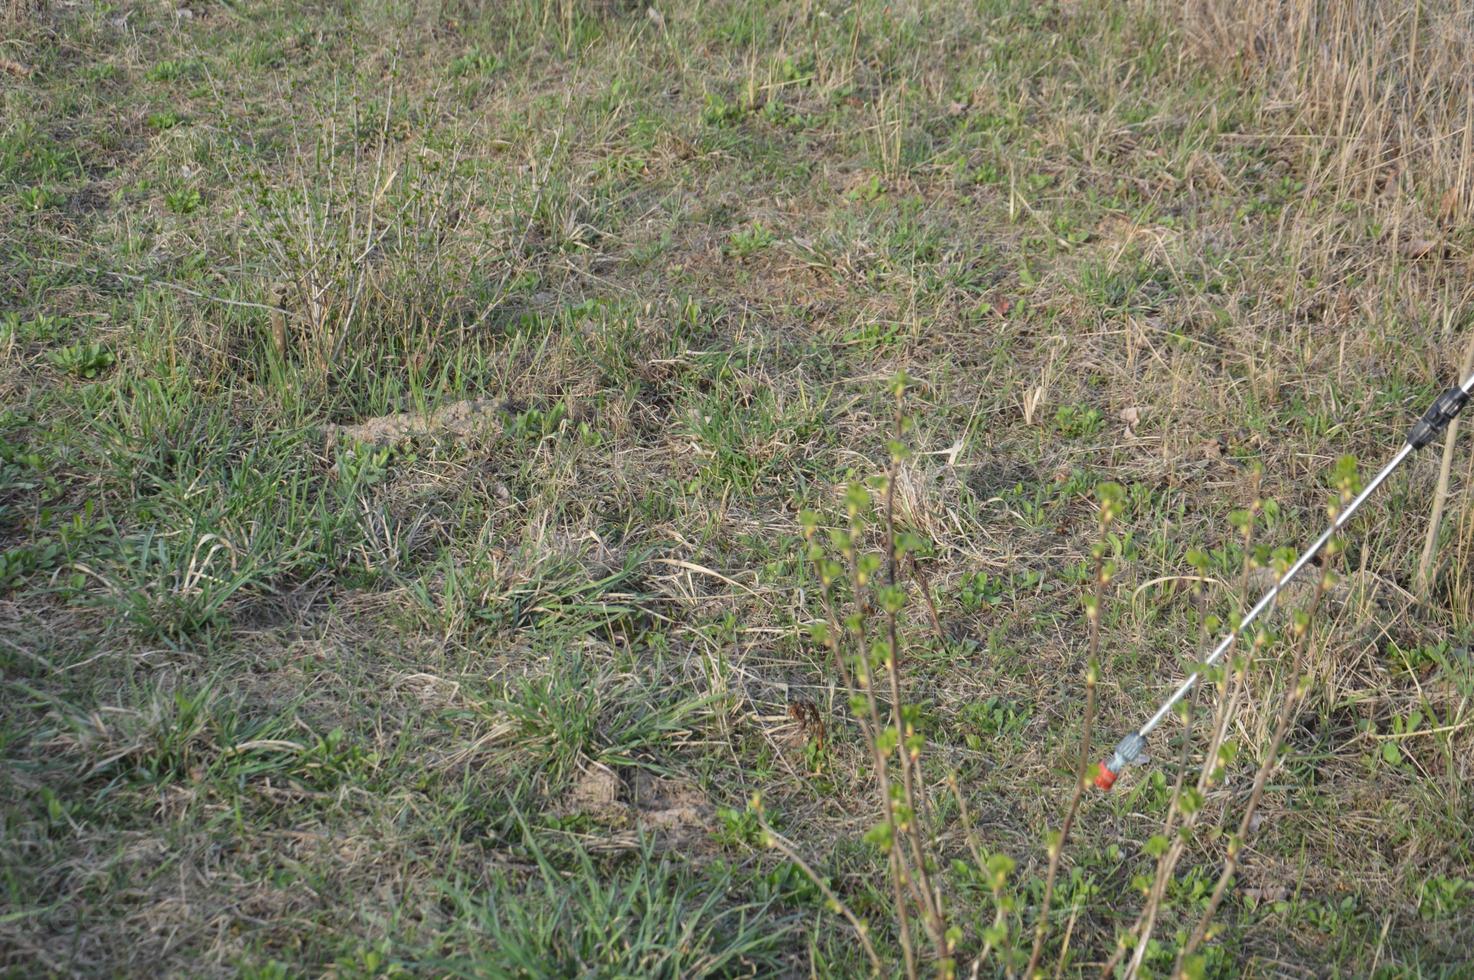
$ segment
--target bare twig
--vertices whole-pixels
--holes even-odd
[[[1185,815],[1179,834],[1170,840],[1167,850],[1160,856],[1151,891],[1133,929],[1135,940],[1133,954],[1125,973],[1127,979],[1136,976],[1141,969],[1167,887],[1186,848],[1189,834],[1194,830],[1201,814],[1201,799],[1206,790],[1220,777],[1218,757],[1245,684],[1248,662],[1247,657],[1239,656],[1228,661],[1218,685],[1218,702],[1205,752],[1203,765],[1195,785],[1196,803],[1192,812]],[[1259,496],[1260,472],[1256,469],[1252,477],[1253,498],[1240,533],[1243,541],[1244,555],[1240,589],[1240,602],[1247,605],[1249,575],[1254,565],[1252,549],[1255,520],[1263,505]],[[1200,591],[1197,597],[1202,642],[1208,639],[1205,598]],[[1119,944],[1102,975],[1114,970],[1126,948]],[[1180,806],[1181,796],[1176,791],[1168,810]],[[1253,646],[1261,645],[1265,635],[1261,632],[1254,637]]]
[[[1230,840],[1224,865],[1216,883],[1209,902],[1192,934],[1180,951],[1174,969],[1174,976],[1182,976],[1184,964],[1205,938],[1212,918],[1220,905],[1238,865],[1242,849],[1249,835],[1253,816],[1263,795],[1268,776],[1276,767],[1280,747],[1296,708],[1303,699],[1308,688],[1308,678],[1302,677],[1284,700],[1269,747],[1257,772],[1251,793],[1242,815],[1237,831]]]
[[[1075,786],[1069,801],[1057,838],[1050,841],[1048,847],[1049,860],[1043,897],[1035,929],[1034,941],[1030,959],[1024,975],[1033,976],[1042,955],[1055,883],[1064,846],[1077,814],[1087,781],[1084,775],[1090,760],[1091,737],[1096,703],[1096,672],[1093,659],[1086,672],[1086,707],[1081,742],[1081,753],[1075,769]]]
[[[869,929],[835,893],[794,848],[792,844],[774,830],[759,810],[758,820],[767,843],[795,864],[820,890],[832,909],[844,917],[855,931],[871,963],[873,975],[880,975],[883,965],[869,938]]]
[[[928,578],[920,564],[913,555],[908,555],[907,559],[909,567],[921,593],[928,612],[929,618],[939,642],[946,644],[946,636],[932,592]]]
[[[1184,701],[1181,705],[1185,720],[1178,770],[1161,833],[1166,844],[1158,858],[1155,874],[1146,902],[1129,935],[1137,936],[1138,945],[1151,935],[1171,873],[1168,858],[1172,851],[1173,837],[1181,805],[1186,773],[1189,769],[1192,740],[1192,724],[1191,701]],[[1102,977],[1112,976],[1127,948],[1123,937],[1102,969]]]
[[[869,666],[868,635],[865,624],[869,608],[864,597],[864,585],[859,570],[855,540],[859,533],[859,507],[850,504],[850,539],[844,549],[856,611],[853,632],[843,626],[834,602],[835,576],[843,574],[822,556],[814,542],[816,527],[812,523],[805,527],[805,536],[810,545],[814,568],[820,579],[826,618],[825,644],[834,656],[839,675],[846,688],[853,690],[857,682],[864,695],[864,712],[855,712],[876,773],[875,789],[890,839],[889,862],[900,938],[908,978],[917,976],[911,937],[907,893],[921,906],[923,897],[908,867],[904,852],[896,839],[898,830],[889,794],[890,780],[888,760],[880,745],[879,736],[883,729],[873,683],[873,673]],[[856,665],[860,672],[853,680],[845,658],[844,639],[847,635],[852,639],[856,653]]]
[[[887,604],[885,611],[888,652],[885,663],[892,699],[892,720],[899,742],[898,747],[904,799],[910,814],[910,825],[904,828],[915,864],[925,923],[940,960],[948,955],[940,893],[931,885],[921,842],[927,835],[924,801],[917,788],[920,781],[920,752],[909,744],[914,734],[904,720],[899,671],[900,650],[896,608]],[[898,448],[892,451],[885,487],[883,511],[885,522],[888,586],[896,588],[898,559],[896,534],[894,489],[900,461]],[[898,383],[896,393],[895,437],[899,446],[904,424],[902,405],[904,386]]]
[[[1086,601],[1086,614],[1089,627],[1088,654],[1085,679],[1086,689],[1086,702],[1079,756],[1075,769],[1075,784],[1057,837],[1050,840],[1048,846],[1049,860],[1041,905],[1036,923],[1032,951],[1024,976],[1034,976],[1043,952],[1055,883],[1063,850],[1076,817],[1087,782],[1086,774],[1091,758],[1092,729],[1096,704],[1097,659],[1104,590],[1111,576],[1110,564],[1105,560],[1105,534],[1120,505],[1119,497],[1120,487],[1102,486],[1099,515],[1101,540],[1094,546],[1094,592]]]

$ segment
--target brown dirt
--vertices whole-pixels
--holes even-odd
[[[713,828],[714,807],[702,790],[686,780],[664,777],[640,769],[627,781],[605,765],[592,764],[565,797],[560,808],[566,815],[581,814],[615,830],[633,825],[656,838],[659,846],[687,851],[702,850],[710,843],[710,834]],[[618,838],[633,847],[635,839],[627,834],[617,834]]]
[[[479,434],[499,432],[501,427],[500,414],[502,402],[485,398],[456,401],[427,412],[396,413],[368,419],[352,425],[329,425],[324,427],[324,434],[330,443],[340,436],[356,442],[374,445],[394,444],[415,437],[442,436],[465,438]]]

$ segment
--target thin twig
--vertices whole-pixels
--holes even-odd
[[[922,905],[924,920],[940,960],[948,956],[939,891],[933,890],[926,867],[926,857],[922,850],[922,839],[928,836],[924,805],[917,784],[921,781],[919,752],[914,753],[907,744],[911,734],[903,719],[899,670],[900,650],[896,613],[888,607],[885,613],[888,648],[886,666],[892,698],[892,719],[896,732],[904,798],[911,815],[910,826],[905,829],[916,867],[919,889],[924,898]],[[900,461],[893,453],[886,479],[884,505],[888,586],[896,587],[898,560],[896,542],[894,489]],[[898,393],[894,437],[901,438],[904,418]]]
[[[928,577],[913,555],[908,555],[907,559],[910,570],[917,583],[925,603],[931,623],[939,641],[945,646],[946,642],[946,636],[930,586]]]
[[[1100,499],[1098,516],[1100,537],[1092,549],[1094,560],[1093,591],[1086,601],[1086,615],[1089,629],[1086,674],[1086,702],[1079,757],[1075,769],[1075,785],[1057,838],[1049,843],[1049,860],[1042,901],[1036,922],[1033,945],[1025,976],[1034,977],[1040,960],[1047,932],[1054,888],[1062,854],[1074,822],[1088,780],[1086,775],[1092,755],[1092,729],[1096,705],[1097,662],[1105,588],[1113,573],[1112,565],[1105,559],[1108,530],[1120,508],[1121,488],[1114,484],[1104,484],[1096,490]]]
[[[1086,703],[1079,759],[1075,768],[1075,783],[1057,839],[1049,843],[1049,860],[1042,901],[1036,924],[1032,953],[1024,975],[1032,978],[1039,963],[1048,929],[1048,921],[1055,883],[1063,850],[1077,813],[1086,784],[1085,773],[1091,757],[1091,741],[1096,702],[1096,672],[1095,659],[1099,644],[1099,626],[1105,577],[1102,555],[1097,554],[1094,603],[1086,610],[1090,625],[1089,656],[1086,672]]]
[[[873,976],[882,973],[883,965],[868,936],[868,926],[860,920],[803,858],[791,844],[771,827],[760,813],[757,819],[767,842],[795,864],[820,890],[831,906],[849,922],[859,939],[871,963]]]
[[[1136,936],[1139,944],[1151,935],[1171,871],[1167,861],[1173,849],[1174,835],[1191,754],[1192,734],[1191,701],[1185,701],[1181,704],[1186,714],[1178,770],[1160,836],[1168,843],[1158,858],[1155,874],[1145,905],[1128,935]],[[1127,948],[1123,937],[1102,969],[1101,977],[1112,976]]]
[[[1310,603],[1292,628],[1294,632],[1292,659],[1300,677],[1282,705],[1269,748],[1257,772],[1249,800],[1242,815],[1237,832],[1230,840],[1224,866],[1216,883],[1208,905],[1188,941],[1180,951],[1174,966],[1174,976],[1181,976],[1185,962],[1205,938],[1211,920],[1222,900],[1238,864],[1242,848],[1250,833],[1253,815],[1262,797],[1268,776],[1274,769],[1284,737],[1299,705],[1305,698],[1309,685],[1309,675],[1305,667],[1311,639],[1312,624],[1326,593],[1334,581],[1333,563],[1340,550],[1339,542],[1333,539],[1327,546],[1323,572],[1317,580]],[[1342,505],[1350,498],[1350,485],[1342,487]]]
[[[1217,779],[1218,768],[1217,761],[1218,753],[1225,740],[1228,723],[1235,716],[1239,698],[1244,688],[1247,671],[1247,658],[1238,658],[1228,668],[1220,687],[1220,698],[1202,769],[1196,784],[1197,793],[1201,796]],[[1171,844],[1161,873],[1163,882],[1169,882],[1187,846],[1187,834],[1194,830],[1202,812],[1201,808],[1184,818],[1183,831]],[[1145,929],[1138,938],[1133,955],[1126,972],[1127,980],[1137,975],[1142,966],[1156,917],[1154,910],[1145,920]],[[1161,902],[1164,891],[1156,897]]]
[[[925,907],[926,897],[908,867],[904,845],[899,841],[893,803],[889,794],[891,776],[887,756],[880,748],[879,739],[885,728],[880,716],[879,704],[875,694],[874,675],[870,662],[867,622],[870,608],[864,597],[864,586],[858,565],[858,549],[853,534],[847,556],[856,610],[858,661],[863,669],[859,679],[864,693],[872,731],[871,743],[874,762],[877,768],[877,789],[890,836],[890,855],[893,883],[897,904],[898,922],[908,978],[914,978],[916,974],[908,911],[901,890],[903,885],[909,890],[920,909]]]
[[[1135,937],[1134,952],[1125,974],[1128,979],[1140,972],[1166,889],[1186,848],[1188,836],[1195,828],[1202,812],[1200,806],[1184,818],[1180,834],[1170,840],[1169,847],[1159,860],[1152,888],[1132,932]],[[1226,739],[1228,722],[1234,716],[1246,676],[1247,662],[1237,656],[1225,665],[1225,672],[1218,685],[1218,701],[1202,767],[1194,789],[1199,797],[1216,781],[1218,752]],[[1240,601],[1247,604],[1248,577],[1253,564],[1252,546],[1255,518],[1262,508],[1258,495],[1259,474],[1256,470],[1253,479],[1254,500],[1249,509],[1249,518],[1242,531],[1244,554]],[[1208,640],[1205,599],[1198,582],[1198,609],[1202,643]],[[1119,945],[1101,975],[1113,971],[1125,949]],[[1179,803],[1179,794],[1175,791],[1169,811]],[[1255,643],[1262,639],[1263,633],[1256,635]]]
[[[858,614],[857,663],[863,673],[858,679],[865,695],[866,713],[856,713],[864,741],[876,770],[876,788],[882,812],[893,843],[889,859],[901,941],[908,978],[916,975],[903,882],[915,893],[915,887],[897,854],[894,844],[896,829],[888,793],[889,782],[887,761],[879,749],[878,735],[881,730],[865,648],[864,613],[863,601],[857,587],[855,600]],[[821,591],[828,629],[825,644],[834,656],[837,670],[846,689],[855,690],[840,639],[849,633],[842,628],[833,597],[833,582],[828,580],[823,559],[816,553],[812,562],[821,583]],[[858,570],[854,562],[854,549],[851,545],[848,555],[852,582],[858,582]],[[814,530],[811,526],[805,531],[806,540],[813,546]]]
[[[1179,953],[1174,968],[1174,976],[1182,977],[1184,964],[1205,938],[1212,918],[1220,905],[1238,865],[1243,846],[1249,836],[1253,816],[1262,798],[1268,777],[1276,767],[1279,750],[1296,708],[1308,690],[1308,678],[1302,678],[1297,682],[1293,691],[1287,695],[1281,709],[1268,750],[1257,772],[1249,800],[1246,805],[1236,833],[1230,840],[1223,868],[1216,883],[1209,902],[1192,934]]]
[[[1023,975],[1033,977],[1042,954],[1055,883],[1064,846],[1077,814],[1086,784],[1084,775],[1090,759],[1091,736],[1096,703],[1095,684],[1095,670],[1093,664],[1087,668],[1086,682],[1087,696],[1080,757],[1075,768],[1075,784],[1057,840],[1051,842],[1049,848],[1049,860],[1043,897],[1035,931],[1034,942],[1029,963]]]
[[[1158,858],[1154,880],[1145,903],[1130,931],[1120,937],[1112,954],[1101,970],[1102,978],[1112,976],[1128,948],[1126,936],[1135,937],[1135,945],[1141,945],[1152,932],[1160,903],[1182,847],[1180,839],[1174,836],[1176,816],[1180,811],[1185,778],[1190,762],[1194,716],[1190,699],[1181,703],[1185,721],[1179,767],[1162,832],[1169,844]],[[1205,583],[1218,581],[1202,575],[1184,577],[1192,582],[1193,606],[1199,629],[1198,647],[1206,651],[1211,638],[1208,628]],[[1218,730],[1222,710],[1226,700],[1229,672],[1225,670],[1216,685],[1219,708],[1215,714],[1214,731]],[[1190,830],[1199,808],[1183,820],[1183,832]]]

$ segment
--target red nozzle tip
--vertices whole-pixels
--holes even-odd
[[[1110,770],[1107,766],[1105,762],[1100,762],[1094,783],[1097,788],[1103,791],[1109,791],[1115,782],[1118,774]]]

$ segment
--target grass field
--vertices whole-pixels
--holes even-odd
[[[1420,573],[1442,443],[1420,454],[1355,520],[1323,598],[1312,581],[1197,699],[1196,724],[1168,721],[1110,795],[1088,791],[1050,873],[1088,726],[1095,760],[1194,668],[1204,641],[1272,582],[1274,563],[1319,533],[1352,454],[1366,476],[1397,448],[1409,423],[1462,369],[1474,330],[1474,11],[1461,0],[1085,4],[1020,0],[735,0],[297,3],[10,0],[0,30],[0,963],[6,975],[493,976],[859,975],[868,972],[1000,976],[1043,975],[1466,976],[1474,944],[1474,512],[1468,439],[1456,440],[1434,560]]]

